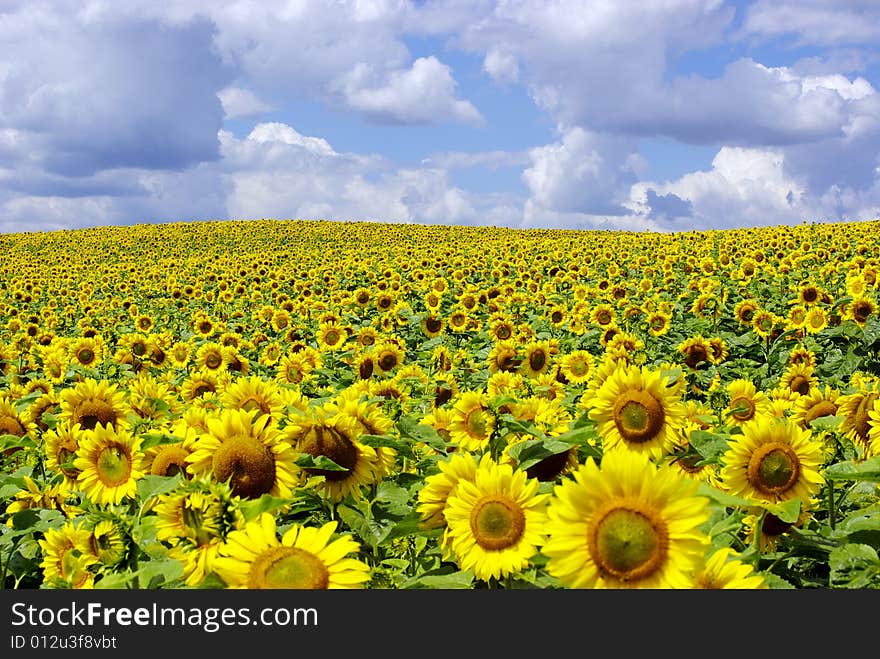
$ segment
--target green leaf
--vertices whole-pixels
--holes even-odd
[[[831,415],[826,415],[828,416],[817,417],[810,422],[810,427],[816,430],[823,431],[832,431],[837,429],[846,417]]]
[[[436,429],[431,426],[421,423],[409,416],[403,416],[396,422],[396,426],[402,437],[418,443],[424,444],[442,454],[447,454],[447,442],[437,433]]]
[[[410,507],[409,502],[410,494],[407,490],[392,482],[384,479],[377,488],[376,497],[376,501],[390,505],[384,506],[389,513],[397,515],[403,515],[410,511]]]
[[[277,497],[267,494],[263,494],[257,499],[241,501],[240,508],[246,521],[251,521],[257,519],[263,512],[270,512],[282,507],[290,503],[290,499],[287,498]]]
[[[391,448],[402,456],[409,458],[415,458],[410,442],[406,442],[392,436],[386,434],[382,435],[365,434],[359,436],[357,440],[370,447],[380,447]]]
[[[706,460],[715,460],[725,453],[729,447],[730,436],[726,434],[714,433],[707,431],[698,429],[691,432],[690,437],[690,445]]]
[[[762,504],[764,508],[775,516],[781,521],[785,523],[792,524],[798,520],[801,510],[801,499],[796,497],[783,502],[775,504]]]
[[[529,468],[549,457],[562,453],[571,449],[573,445],[567,442],[559,441],[555,439],[539,439],[535,440],[524,440],[513,444],[508,450],[508,454],[518,462],[518,467],[524,470]]]
[[[306,469],[319,469],[329,471],[348,471],[348,469],[339,465],[329,458],[323,455],[313,456],[307,453],[303,453],[296,459],[295,463],[300,467]]]
[[[469,589],[473,586],[474,579],[473,572],[469,571],[460,571],[447,574],[425,574],[405,582],[402,587],[409,589],[423,588],[436,589]]]
[[[835,463],[826,468],[824,474],[826,479],[831,480],[846,480],[880,482],[880,456],[876,456],[862,461],[856,461],[852,460]]]
[[[138,496],[142,500],[146,500],[153,497],[170,492],[177,488],[182,483],[183,475],[179,474],[172,476],[165,476],[149,474],[137,481]]]
[[[183,442],[183,438],[167,433],[144,433],[140,435],[142,440],[141,447],[142,450],[146,450],[153,447],[161,445]]]
[[[876,548],[880,548],[880,510],[859,510],[838,523],[834,532],[834,538],[842,538],[851,543],[866,544]]]
[[[829,564],[830,570],[829,583],[832,588],[860,589],[869,588],[880,588],[880,559],[875,549],[869,546],[861,544],[848,544],[831,550],[829,557]]]
[[[726,507],[739,508],[747,508],[752,507],[756,504],[751,501],[728,494],[706,483],[701,482],[698,487],[697,493],[709,498]]]
[[[12,516],[12,525],[15,530],[29,530],[33,528],[40,519],[38,513],[33,509],[26,509],[14,513]]]

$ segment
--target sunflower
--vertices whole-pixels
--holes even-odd
[[[696,577],[694,588],[699,589],[764,589],[769,588],[763,576],[755,572],[751,565],[742,561],[739,555],[731,547],[722,547],[712,552],[708,557],[703,568],[699,571]]]
[[[495,342],[486,359],[487,366],[490,374],[501,372],[513,373],[518,371],[523,361],[517,344],[513,339]]]
[[[307,484],[321,492],[333,502],[338,502],[350,495],[355,498],[362,496],[362,487],[375,483],[381,477],[382,469],[376,450],[360,442],[346,424],[335,417],[337,410],[323,407],[310,407],[306,414],[299,416],[285,427],[284,435],[300,458],[310,458],[316,465],[301,468]],[[323,458],[334,464],[323,467],[318,464]]]
[[[268,415],[273,422],[277,423],[283,415],[285,410],[284,401],[278,383],[265,380],[258,376],[244,376],[233,380],[225,387],[219,397],[220,402],[224,407],[256,412],[260,414]]]
[[[880,398],[874,401],[873,405],[868,411],[869,427],[867,439],[866,457],[872,457],[880,455],[880,402]]]
[[[217,373],[219,372],[199,368],[189,372],[180,385],[179,391],[181,396],[184,401],[189,402],[199,399],[206,395],[219,395],[227,385],[231,378],[229,374],[225,372]]]
[[[275,380],[282,384],[294,384],[298,385],[307,382],[312,379],[312,372],[315,368],[306,355],[301,352],[283,355],[277,366]]]
[[[87,378],[72,387],[65,388],[59,392],[61,409],[59,416],[73,424],[78,424],[85,430],[93,429],[99,424],[116,428],[127,428],[129,423],[126,417],[130,410],[124,392],[117,383],[104,380],[99,381],[92,378]]]
[[[527,378],[533,378],[547,371],[550,367],[552,359],[552,350],[549,340],[533,340],[526,343],[523,349],[523,356],[520,366],[520,370]]]
[[[587,383],[592,375],[592,371],[595,365],[595,359],[591,353],[583,349],[576,349],[561,356],[558,361],[558,372],[564,380],[564,383],[569,383],[574,385],[578,385]]]
[[[801,396],[807,396],[813,388],[818,385],[818,379],[814,373],[814,368],[806,364],[795,363],[788,365],[779,380],[779,388],[786,393],[787,397],[794,402]]]
[[[606,328],[616,324],[617,317],[614,307],[606,303],[601,303],[595,306],[594,306],[590,313],[590,321],[601,328]]]
[[[207,480],[195,480],[182,492],[174,492],[160,495],[153,509],[157,516],[157,539],[171,545],[169,555],[181,561],[184,567],[184,576],[187,586],[195,586],[202,582],[207,574],[211,573],[221,545],[230,532],[244,527],[245,520],[228,485],[214,483]]]
[[[880,392],[874,387],[868,386],[849,394],[844,395],[839,398],[839,404],[837,414],[844,417],[839,428],[840,433],[855,444],[864,448],[868,446],[870,442],[871,419],[870,414],[880,396]]]
[[[123,499],[137,497],[137,481],[145,475],[140,467],[144,455],[141,449],[142,439],[138,436],[133,435],[124,428],[116,429],[112,426],[99,423],[94,428],[85,430],[79,438],[79,446],[72,466],[80,472],[77,481],[78,486],[94,503],[107,505],[112,504],[120,504]]]
[[[47,530],[43,538],[37,541],[43,555],[40,565],[45,582],[63,587],[78,589],[89,589],[94,587],[95,575],[93,568],[99,562],[99,558],[93,553],[91,541],[92,533],[84,525],[73,522],[66,522],[62,527]]]
[[[723,415],[735,425],[741,425],[753,419],[757,416],[768,412],[769,401],[765,393],[758,390],[752,381],[744,378],[739,378],[730,382],[726,387],[729,401]]]
[[[181,369],[185,369],[189,367],[192,356],[192,346],[187,341],[177,341],[172,344],[168,352],[168,358],[170,363],[174,368]]]
[[[764,309],[760,309],[755,312],[750,325],[755,334],[764,339],[769,339],[778,325],[779,319],[775,314],[768,310]]]
[[[808,333],[812,334],[816,334],[825,329],[828,325],[828,316],[826,312],[822,307],[814,306],[809,309],[805,318],[804,326]]]
[[[103,362],[105,354],[105,349],[104,344],[93,338],[80,337],[73,340],[68,344],[68,355],[70,362],[85,368],[93,368],[98,366]]]
[[[719,337],[711,337],[706,341],[708,341],[710,352],[708,359],[709,362],[714,365],[720,365],[729,355],[729,347],[723,338]]]
[[[326,352],[338,351],[343,349],[349,334],[349,330],[338,322],[324,322],[319,324],[316,334],[316,340],[321,351]]]
[[[405,356],[404,350],[394,341],[383,341],[376,346],[375,351],[375,364],[378,368],[380,373],[386,374],[392,372],[404,362]]]
[[[689,337],[677,345],[677,349],[684,357],[684,362],[691,370],[696,370],[706,366],[710,361],[713,351],[709,341],[699,335]]]
[[[810,432],[789,420],[760,416],[744,426],[742,434],[732,436],[727,450],[722,456],[721,480],[725,489],[735,495],[759,502],[776,503],[797,497],[806,502],[823,486],[824,480],[819,471],[822,461],[822,445],[813,439]]]
[[[809,429],[813,420],[823,417],[836,415],[839,407],[840,393],[837,389],[828,385],[812,387],[808,393],[799,397],[794,403],[794,408],[791,416],[792,420],[803,428]]]
[[[519,372],[500,371],[490,374],[486,382],[485,390],[490,399],[499,396],[510,396],[515,398],[528,393],[528,388],[524,377]]]
[[[742,520],[743,529],[745,534],[744,540],[749,546],[757,545],[760,553],[775,552],[783,541],[788,537],[792,530],[803,527],[810,518],[810,511],[814,501],[802,505],[801,510],[795,522],[785,522],[772,513],[758,507],[752,512],[744,516]]]
[[[734,305],[734,315],[740,325],[751,327],[755,315],[760,308],[757,300],[750,298],[741,300]]]
[[[46,457],[46,468],[63,476],[59,485],[62,491],[69,492],[75,489],[77,480],[81,472],[73,466],[79,446],[79,439],[82,433],[81,427],[77,424],[72,425],[67,421],[61,421],[53,428],[43,433],[44,449]]]
[[[875,300],[869,296],[864,295],[855,297],[847,304],[846,311],[846,317],[854,321],[859,327],[864,328],[869,318],[876,317],[878,308]]]
[[[539,396],[532,396],[510,404],[509,409],[512,416],[519,421],[529,423],[547,437],[557,436],[567,431],[572,420],[571,415],[558,399],[549,399]],[[551,482],[575,469],[579,465],[578,447],[573,445],[571,447],[548,456],[525,468],[526,476],[542,482]],[[519,464],[519,460],[515,459],[511,453],[511,449],[521,442],[534,439],[533,435],[523,432],[509,432],[505,437],[507,444],[505,453],[510,463],[516,468]]]
[[[11,435],[22,438],[31,430],[35,430],[35,424],[28,422],[23,414],[19,413],[16,408],[14,401],[10,399],[8,393],[0,394],[0,435]]]
[[[445,327],[445,320],[439,314],[425,313],[421,319],[420,324],[420,328],[423,334],[429,338],[434,338],[441,335]]]
[[[223,408],[215,414],[206,418],[208,432],[201,434],[186,459],[190,473],[196,476],[208,474],[218,483],[228,482],[234,495],[247,499],[255,499],[264,494],[280,497],[290,496],[292,487],[297,484],[298,476],[295,464],[296,455],[290,445],[283,439],[277,426],[268,415],[261,415],[255,410]]]
[[[699,483],[679,476],[667,466],[654,464],[643,454],[617,449],[605,453],[599,466],[591,456],[570,478],[555,486],[548,508],[547,539],[541,551],[548,559],[546,570],[568,588],[691,588],[709,545],[709,538],[700,527],[709,520],[709,500],[698,494]]]
[[[452,408],[452,421],[449,429],[451,441],[463,450],[479,451],[487,447],[489,439],[494,431],[496,423],[494,414],[490,408],[488,395],[481,391],[463,391],[456,398]]]
[[[515,326],[511,320],[503,316],[492,318],[489,324],[489,333],[494,342],[509,341],[514,338]]]
[[[486,454],[480,461],[472,480],[460,479],[448,498],[444,510],[448,530],[447,541],[461,569],[472,571],[477,579],[485,581],[503,578],[526,569],[544,541],[544,526],[546,522],[546,508],[549,495],[538,493],[539,482],[508,464],[497,464]]]
[[[195,360],[195,364],[198,369],[214,373],[222,373],[228,369],[228,364],[224,349],[224,345],[216,341],[205,341],[196,349]]]
[[[652,336],[657,337],[667,334],[671,326],[671,314],[658,310],[647,314],[645,321],[648,333]]]
[[[602,441],[602,445],[607,449],[620,446],[658,458],[675,445],[678,433],[684,429],[687,419],[679,390],[669,386],[671,380],[661,371],[645,366],[621,365],[604,381],[595,394],[589,412],[589,418],[596,422]]]
[[[822,300],[822,291],[819,286],[810,282],[804,282],[798,287],[797,294],[797,302],[806,306],[814,305],[818,303]]]
[[[348,534],[334,538],[338,522],[331,521],[319,527],[312,527],[294,523],[279,540],[275,519],[271,513],[262,513],[259,519],[248,523],[244,529],[231,531],[214,562],[214,570],[230,588],[256,589],[361,589],[370,579],[370,567],[354,556],[360,551],[360,544]]]
[[[125,558],[128,551],[127,539],[124,530],[118,521],[111,519],[101,519],[94,523],[91,529],[90,543],[92,552],[104,567],[111,568],[120,564]]]
[[[461,480],[473,481],[478,467],[478,458],[470,452],[454,452],[449,456],[436,462],[437,472],[426,475],[418,492],[416,510],[419,516],[421,525],[427,529],[446,527],[445,509],[448,498]]]

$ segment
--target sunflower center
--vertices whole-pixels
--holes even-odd
[[[665,414],[661,403],[647,391],[640,390],[626,391],[619,397],[614,406],[613,417],[616,426],[623,439],[629,442],[640,443],[653,439],[663,429]]]
[[[470,522],[475,541],[485,550],[502,550],[515,545],[523,535],[525,528],[525,516],[523,511],[515,502],[501,498],[482,499],[474,508],[471,514]]]
[[[574,448],[560,453],[554,454],[543,459],[526,470],[527,477],[543,482],[550,482],[554,480],[563,473],[571,458],[574,452]]]
[[[343,471],[314,468],[306,468],[307,473],[317,475],[323,475],[327,481],[338,481],[346,479],[357,465],[358,457],[358,449],[351,440],[332,427],[316,426],[301,439],[298,445],[298,450],[316,457],[323,456],[345,469]]]
[[[541,350],[537,350],[529,356],[529,365],[532,371],[536,372],[543,369],[547,362],[547,358],[545,353]]]
[[[397,364],[397,357],[393,354],[389,353],[385,353],[379,358],[378,363],[382,370],[389,371],[393,369]]]
[[[602,571],[622,580],[631,581],[647,577],[660,568],[666,559],[669,539],[666,524],[659,518],[639,511],[621,507],[617,504],[604,512],[600,510],[590,525],[588,532],[588,549],[595,563]]]
[[[123,484],[127,482],[130,476],[132,468],[131,459],[128,453],[123,447],[116,445],[111,445],[102,449],[98,456],[96,463],[96,469],[99,477],[103,484],[108,487],[115,487]]]
[[[822,417],[835,415],[837,411],[837,405],[829,401],[820,401],[809,408],[803,417],[807,425],[813,420]]]
[[[0,434],[5,434],[14,435],[20,437],[24,435],[24,427],[20,422],[11,416],[0,416]]]
[[[808,394],[810,389],[810,380],[802,375],[798,374],[791,379],[789,387],[791,391],[804,395]]]
[[[264,414],[270,414],[271,410],[267,402],[254,396],[251,396],[246,398],[239,403],[239,408],[249,411],[259,411]]]
[[[747,472],[749,482],[757,490],[767,495],[775,495],[785,492],[796,483],[800,474],[800,463],[797,455],[790,446],[777,442],[771,442],[758,448],[750,459]]]
[[[470,436],[482,438],[487,436],[489,423],[484,410],[477,408],[468,413],[465,421],[465,425]]]
[[[76,412],[75,420],[83,429],[92,430],[99,423],[108,426],[115,426],[118,419],[117,413],[111,404],[101,400],[88,400],[79,405]]]
[[[571,362],[570,366],[570,370],[571,374],[577,377],[582,377],[586,375],[589,370],[589,366],[586,361],[580,359],[576,359]]]
[[[91,349],[87,348],[82,348],[77,354],[77,358],[80,363],[84,365],[89,365],[94,361],[95,357],[95,353]]]
[[[252,563],[248,577],[248,589],[327,589],[329,584],[329,572],[321,559],[310,552],[294,547],[279,546],[268,549],[264,552]]]
[[[65,476],[72,479],[76,479],[81,472],[80,470],[72,467],[73,460],[76,458],[76,452],[66,448],[62,447],[58,449],[56,458],[60,466],[60,469]]]
[[[746,396],[735,396],[730,403],[730,407],[733,411],[731,415],[737,420],[741,422],[748,421],[754,417],[756,410],[755,402],[750,398]]]
[[[275,481],[275,461],[269,449],[253,437],[243,436],[239,437],[231,437],[223,441],[214,454],[212,464],[214,477],[221,482],[229,481],[233,494],[245,498],[256,498],[271,490]]]
[[[160,451],[153,460],[150,473],[153,475],[168,476],[174,476],[178,474],[186,474],[188,452],[180,446],[167,446]]]

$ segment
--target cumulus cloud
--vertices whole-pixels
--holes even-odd
[[[811,190],[805,178],[792,172],[784,149],[764,149],[733,147],[722,147],[714,158],[710,170],[689,173],[676,180],[662,183],[640,182],[632,187],[629,208],[637,215],[657,218],[665,230],[718,229],[733,226],[770,226],[808,222],[864,220],[880,216],[880,175],[876,172],[872,184],[860,190],[848,186],[832,185],[825,189]],[[674,201],[678,212],[671,214],[667,213],[669,200]]]
[[[230,86],[225,88],[218,93],[224,112],[226,118],[233,119],[258,116],[277,109],[277,108],[259,99],[252,91],[238,87]]]
[[[359,64],[344,78],[343,87],[345,97],[349,105],[381,123],[414,124],[424,124],[432,122],[436,116],[446,116],[456,121],[474,124],[482,123],[483,118],[471,102],[455,98],[456,84],[450,68],[433,56],[417,58],[410,68],[392,72],[375,87],[371,80],[374,76],[369,65]]]
[[[537,206],[553,212],[622,215],[626,212],[622,205],[630,186],[638,180],[631,157],[635,150],[634,144],[627,140],[591,133],[579,127],[564,130],[560,141],[530,150],[531,165],[521,174],[531,193],[531,199]]]
[[[830,3],[822,0],[799,0],[795,2],[788,0],[758,0],[747,8],[741,31],[744,35],[766,38],[781,36],[791,36],[796,45],[822,45],[839,46],[843,44],[876,43],[880,38],[880,5],[874,0],[836,0]]]
[[[358,221],[366,220],[439,224],[485,224],[494,222],[505,224],[518,221],[521,212],[515,199],[507,195],[483,195],[471,193],[451,184],[447,170],[439,167],[407,168],[394,167],[381,157],[337,152],[323,139],[301,135],[291,127],[281,124],[260,124],[243,140],[227,132],[221,134],[224,157],[224,169],[230,185],[226,206],[231,217],[316,218]]]
[[[0,22],[0,52],[4,52],[0,88],[0,128],[26,134],[38,151],[33,154],[49,172],[74,176],[87,175],[103,169],[134,167],[154,169],[179,169],[218,157],[217,131],[223,122],[223,109],[216,93],[225,85],[227,74],[213,50],[211,23],[197,19],[174,27],[151,21],[78,21],[77,17],[24,9]]]

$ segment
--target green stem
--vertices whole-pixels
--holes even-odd
[[[834,498],[834,484],[833,480],[828,480],[828,495],[829,517],[829,523],[832,530],[836,529],[835,528],[836,518],[836,514]]]

